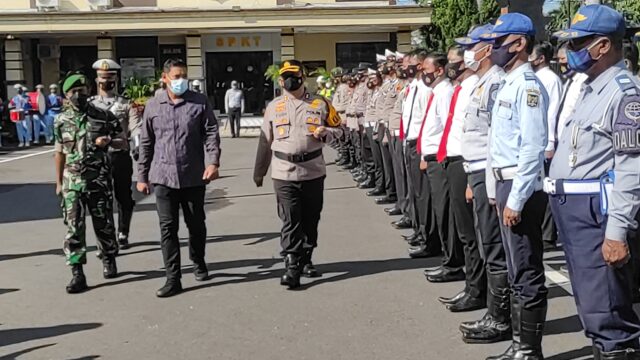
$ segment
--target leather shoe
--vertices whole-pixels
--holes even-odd
[[[379,205],[388,204],[393,204],[398,200],[387,196],[384,197],[375,199],[375,203]]]
[[[174,281],[168,280],[163,287],[158,290],[157,289],[156,296],[160,298],[164,298],[174,296],[182,292],[182,288],[181,283],[178,279],[178,281]]]
[[[385,194],[385,190],[377,188],[374,188],[374,189],[367,192],[366,195],[371,197],[376,196],[380,196]]]
[[[395,216],[403,214],[401,213],[403,212],[399,209],[395,207],[391,208],[385,208],[384,211],[390,216]]]
[[[465,280],[465,276],[464,272],[462,270],[455,272],[451,272],[443,271],[441,274],[433,276],[427,276],[427,280],[430,282],[435,283],[442,283],[460,281]]]
[[[429,250],[427,245],[423,243],[418,246],[410,247],[408,251],[410,257],[415,259],[416,258],[426,258],[436,256],[437,254],[436,252]]]
[[[399,229],[408,229],[412,227],[412,221],[405,217],[397,221],[395,221],[391,223],[394,228]]]
[[[438,301],[443,304],[446,305],[450,305],[455,303],[462,299],[466,294],[467,293],[463,290],[458,293],[452,297],[438,297]]]
[[[444,268],[440,266],[440,267],[433,269],[427,269],[423,272],[425,276],[434,276],[442,274],[444,272]]]
[[[375,183],[373,179],[369,177],[364,181],[362,182],[358,185],[359,190],[360,189],[371,189],[375,187]]]
[[[200,263],[195,263],[194,266],[194,273],[196,281],[201,281],[199,282],[205,281],[207,280],[209,276],[207,267],[206,263],[202,262]]]
[[[420,235],[417,233],[413,233],[409,235],[402,235],[402,237],[405,241],[409,242],[413,241],[419,237]]]
[[[482,309],[486,307],[486,299],[482,297],[478,298],[479,297],[473,297],[469,294],[465,294],[463,297],[456,302],[447,306],[447,309],[452,312],[465,312],[477,310]]]
[[[103,260],[103,277],[106,279],[112,279],[117,277],[118,276],[118,272],[115,259],[114,257],[108,257]]]

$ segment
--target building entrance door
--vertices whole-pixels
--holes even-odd
[[[272,65],[273,53],[266,52],[219,52],[206,54],[207,83],[208,95],[215,109],[225,113],[224,99],[226,92],[230,87],[231,81],[236,80],[245,94],[245,114],[262,115],[268,101],[273,100],[273,85],[271,81],[265,79],[264,74],[268,66]]]

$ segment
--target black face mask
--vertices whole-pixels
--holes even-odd
[[[24,94],[23,93],[23,90],[18,90],[17,94],[18,93],[20,95]]]
[[[367,82],[367,84],[366,84],[368,89],[373,89],[375,88],[375,84],[372,82]]]
[[[462,69],[462,66],[463,62],[456,62],[454,63],[448,63],[445,68],[446,74],[449,79],[452,80],[459,78],[466,69]]]
[[[381,74],[385,75],[389,75],[391,71],[391,69],[385,66],[381,70]]]
[[[499,67],[503,68],[509,64],[515,57],[518,54],[514,52],[509,52],[510,48],[518,39],[507,44],[504,44],[497,48],[494,47],[491,54],[491,59],[493,63]]]
[[[284,80],[284,89],[290,92],[293,91],[300,89],[303,84],[303,79],[300,77],[291,76]]]
[[[396,71],[398,78],[402,79],[406,79],[407,77],[407,73],[405,69],[400,68],[396,70]]]
[[[83,112],[86,111],[88,104],[88,95],[85,94],[75,93],[68,100],[79,110]]]
[[[106,82],[102,82],[99,84],[100,88],[104,91],[111,91],[115,89],[116,85],[117,84],[113,81],[110,81]]]
[[[417,66],[419,65],[409,65],[406,70],[407,77],[411,78],[415,78],[416,76],[418,71]]]
[[[435,73],[424,73],[422,79],[424,83],[428,86],[429,86],[435,81],[436,77]]]

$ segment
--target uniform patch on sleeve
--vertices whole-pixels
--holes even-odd
[[[538,107],[539,105],[540,92],[536,90],[532,89],[529,89],[526,91],[527,95],[527,105],[530,107]]]
[[[624,97],[619,106],[618,112],[613,125],[613,133],[614,151],[618,154],[635,154],[640,153],[640,95]]]

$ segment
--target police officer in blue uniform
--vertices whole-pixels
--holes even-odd
[[[637,229],[636,215],[640,206],[640,82],[625,67],[622,54],[622,40],[626,29],[623,15],[608,7],[597,4],[580,7],[568,29],[554,34],[561,40],[569,40],[568,55],[569,68],[588,76],[574,112],[565,125],[550,171],[550,177],[545,180],[545,191],[549,193],[553,214],[558,223],[579,316],[586,334],[593,342],[594,358],[611,360],[640,359],[640,322],[632,307],[631,290],[631,270],[627,237]]]
[[[547,144],[547,120],[548,96],[527,60],[532,50],[535,32],[531,19],[519,13],[511,13],[500,16],[491,32],[483,35],[482,39],[494,39],[491,57],[494,63],[504,69],[506,74],[497,92],[492,111],[490,150],[491,160],[488,164],[496,181],[495,197],[506,255],[509,281],[512,293],[512,314],[513,342],[505,353],[487,359],[543,360],[541,342],[547,307],[547,294],[543,264],[543,246],[541,228],[545,207],[545,195],[542,191],[542,177],[545,148]]]

